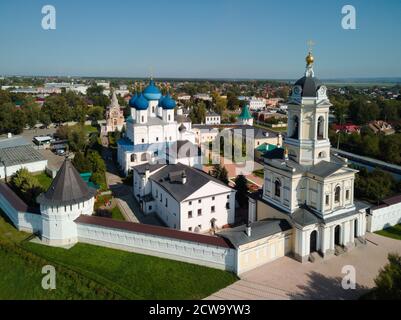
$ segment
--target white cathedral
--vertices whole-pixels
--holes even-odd
[[[293,226],[292,239],[292,249],[294,257],[300,261],[308,261],[314,253],[326,257],[344,249],[349,249],[359,242],[363,244],[366,227],[366,206],[354,201],[354,185],[356,170],[349,168],[347,164],[347,160],[331,153],[328,133],[330,101],[327,96],[327,88],[315,78],[313,67],[314,58],[310,52],[306,58],[307,65],[304,76],[294,84],[288,105],[288,131],[283,147],[265,153],[264,184],[263,191],[250,197],[249,214],[250,222],[272,219],[285,219]]]
[[[191,156],[179,161],[187,165],[194,165],[194,159],[197,155],[197,148],[191,146],[195,143],[195,135],[191,130],[191,123],[187,121],[180,121],[181,117],[175,115],[174,110],[176,106],[176,101],[168,94],[164,97],[152,78],[149,84],[140,94],[135,94],[130,100],[131,114],[127,120],[126,136],[118,142],[118,163],[126,175],[135,166],[154,161],[159,161],[164,159],[173,158],[167,156],[168,150],[177,145],[178,140],[188,142],[190,150]],[[170,159],[174,164],[178,161],[175,159]]]

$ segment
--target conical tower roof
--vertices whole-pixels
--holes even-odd
[[[242,109],[242,111],[240,115],[239,114],[239,119],[245,120],[252,119],[252,116],[249,110],[249,109],[248,105],[244,105]]]
[[[75,204],[79,202],[83,202],[88,200],[95,196],[96,190],[87,185],[72,164],[71,161],[66,159],[58,172],[49,189],[38,197],[37,201],[42,205],[58,205],[58,206]]]
[[[112,108],[117,107],[119,107],[119,104],[118,99],[116,95],[115,91],[113,91],[112,96],[111,103],[110,107]]]

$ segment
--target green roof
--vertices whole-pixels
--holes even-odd
[[[265,143],[261,145],[256,148],[257,151],[264,152],[271,151],[277,148],[277,146],[275,145]]]
[[[252,116],[249,110],[249,109],[248,105],[244,105],[242,109],[242,111],[240,115],[239,116],[240,119],[245,119],[243,120],[252,119]]]

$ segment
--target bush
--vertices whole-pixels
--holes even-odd
[[[21,168],[23,169],[18,170],[11,180],[11,185],[27,204],[34,206],[36,205],[36,199],[41,193],[45,191],[40,183],[37,178],[30,173],[26,168]]]
[[[389,254],[388,258],[389,262],[384,268],[380,270],[379,274],[375,280],[376,287],[368,296],[369,299],[380,300],[401,300],[401,256],[397,254]]]

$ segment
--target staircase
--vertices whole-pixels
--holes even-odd
[[[358,237],[359,238],[355,238],[355,246],[357,247],[364,246],[368,243],[367,242],[364,238]]]
[[[337,245],[335,247],[335,253],[333,253],[337,256],[344,254],[346,251],[346,249],[344,247]]]
[[[310,253],[309,257],[309,261],[313,263],[314,263],[323,259],[321,255],[317,252],[313,252],[311,253]]]

